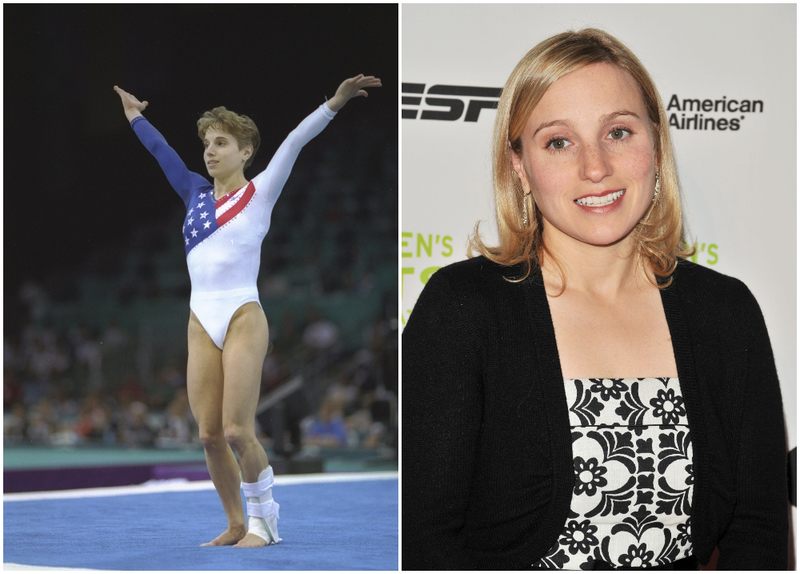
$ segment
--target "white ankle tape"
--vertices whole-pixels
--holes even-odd
[[[242,489],[246,497],[259,497],[271,489],[274,483],[274,476],[271,467],[269,467],[259,475],[259,481],[255,483],[250,483],[242,482]],[[268,470],[270,472],[266,474]]]
[[[269,525],[266,519],[254,517],[250,516],[248,522],[248,532],[256,535],[266,541],[267,545],[276,544],[282,540],[277,535],[277,527],[276,520],[274,520],[272,525]]]
[[[262,502],[258,499],[254,498],[247,498],[247,512],[248,516],[264,518],[274,515],[279,518],[279,504],[272,500]]]
[[[258,482],[252,483],[242,482],[242,489],[247,501],[248,527],[249,531],[265,540],[269,544],[273,544],[282,540],[278,537],[277,522],[279,515],[279,504],[272,499],[272,487],[274,483],[274,475],[271,467],[267,467],[258,477]]]

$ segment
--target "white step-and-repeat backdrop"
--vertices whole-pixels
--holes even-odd
[[[404,4],[402,10],[402,217],[401,221],[402,317],[404,325],[429,275],[441,266],[466,258],[466,239],[479,219],[484,236],[495,241],[491,182],[490,137],[500,90],[517,61],[539,41],[559,32],[590,26],[605,29],[626,44],[640,58],[656,82],[669,116],[686,206],[689,236],[697,245],[696,262],[743,280],[756,295],[766,318],[783,389],[790,447],[796,446],[796,192],[796,5],[727,4],[615,5],[592,4],[434,5]]]

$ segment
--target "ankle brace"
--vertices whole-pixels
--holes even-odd
[[[242,482],[241,486],[247,501],[248,527],[250,532],[265,540],[268,545],[277,543],[281,540],[278,536],[277,523],[279,516],[279,504],[272,499],[272,489],[274,482],[273,469],[269,466],[259,474],[258,482],[252,483]]]

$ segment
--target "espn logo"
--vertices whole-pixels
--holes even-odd
[[[425,91],[426,84],[402,83],[402,119],[418,119],[429,120],[458,121],[464,116],[464,121],[477,123],[481,110],[486,109],[496,109],[502,88],[473,87],[469,86],[433,85]],[[424,95],[424,105],[442,109],[418,109],[422,104]]]

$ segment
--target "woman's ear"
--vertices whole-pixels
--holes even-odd
[[[524,192],[526,194],[530,193],[531,189],[524,167],[521,157],[509,146],[509,151],[511,159],[511,167],[520,181]]]

